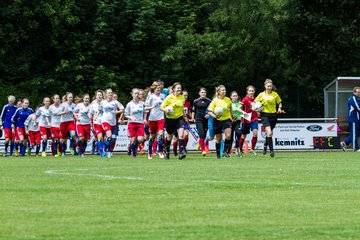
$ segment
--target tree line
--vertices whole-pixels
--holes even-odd
[[[0,95],[2,104],[6,102],[6,96],[11,93],[19,97],[26,96],[34,103],[40,103],[43,97],[56,93],[62,94],[70,90],[76,94],[91,93],[98,89],[113,88],[123,102],[128,101],[131,88],[136,87],[144,88],[157,79],[163,80],[167,86],[179,80],[189,92],[191,98],[196,98],[199,87],[207,87],[210,98],[216,85],[224,84],[229,91],[236,90],[244,97],[246,85],[254,85],[258,92],[262,91],[264,79],[271,78],[277,87],[289,117],[323,117],[323,87],[339,75],[350,76],[359,75],[360,51],[360,6],[356,0],[335,0],[331,1],[315,0],[201,0],[194,1],[186,0],[40,0],[5,0],[0,2]]]

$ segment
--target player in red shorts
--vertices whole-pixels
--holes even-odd
[[[1,130],[4,130],[5,138],[5,147],[3,155],[6,158],[9,145],[10,143],[10,156],[12,156],[13,155],[14,145],[15,136],[12,131],[11,123],[11,119],[17,109],[17,106],[15,106],[15,97],[11,95],[9,96],[8,97],[8,104],[3,107],[0,118],[0,124]]]
[[[101,156],[104,156],[105,151],[104,149],[104,145],[103,138],[104,132],[102,126],[101,118],[102,116],[102,108],[101,103],[104,98],[104,94],[102,90],[97,90],[95,93],[95,99],[92,101],[90,109],[91,116],[93,127],[93,132],[94,136],[92,154],[96,153],[95,152],[95,148],[94,144],[95,144],[97,149]]]
[[[36,111],[35,120],[33,124],[38,124],[39,126],[39,130],[41,135],[42,141],[42,152],[41,156],[46,158],[46,151],[48,139],[51,138],[51,133],[50,114],[50,98],[46,96],[43,100],[43,106],[41,107]],[[39,118],[39,122],[37,123],[37,118]]]
[[[72,147],[76,139],[75,130],[75,126],[73,113],[76,105],[73,102],[73,94],[69,92],[66,95],[65,101],[60,105],[60,112],[57,114],[61,116],[60,121],[60,130],[61,134],[60,138],[62,145],[62,156],[66,156],[66,148],[67,138],[70,137],[70,140],[69,149],[72,155],[75,153],[73,148]]]
[[[90,110],[93,127],[94,141],[96,145],[96,147],[101,156],[104,156],[104,151],[105,153],[104,146],[103,138],[104,132],[102,126],[101,118],[102,116],[102,107],[101,103],[104,98],[104,92],[101,90],[96,90],[94,99],[95,98],[91,104],[91,110]],[[93,146],[92,154],[93,153],[94,155],[95,151],[95,147]]]
[[[53,103],[49,108],[50,116],[51,136],[53,143],[53,148],[54,156],[57,157],[59,156],[59,149],[60,143],[59,145],[60,133],[60,122],[61,116],[58,114],[61,112],[60,105],[60,97],[58,94],[54,94],[52,98]]]
[[[164,131],[165,119],[164,112],[160,108],[162,103],[165,98],[165,95],[161,93],[161,88],[157,85],[150,87],[150,94],[147,99],[145,105],[145,109],[150,111],[146,113],[145,120],[148,116],[148,123],[150,134],[149,144],[148,149],[148,158],[152,160],[153,152],[153,148],[152,146],[157,136],[157,141],[159,149],[159,157],[164,159],[163,149],[164,135]]]
[[[137,148],[139,143],[143,143],[144,141],[144,123],[146,123],[144,119],[145,106],[144,102],[140,100],[139,95],[139,89],[135,88],[133,89],[132,90],[132,94],[133,100],[129,102],[126,106],[125,111],[125,118],[128,119],[128,136],[131,140],[132,156],[134,158],[136,158],[137,154]]]
[[[29,100],[25,98],[22,101],[22,107],[17,109],[12,118],[12,128],[14,133],[16,129],[16,131],[19,137],[20,143],[20,150],[21,156],[25,156],[26,149],[27,147],[28,138],[26,133],[25,132],[25,128],[24,123],[29,115],[35,112],[30,108],[29,107]]]
[[[105,100],[101,101],[101,105],[103,113],[101,119],[103,129],[106,135],[105,142],[104,140],[105,145],[105,149],[108,158],[111,158],[112,156],[110,149],[111,144],[112,140],[112,132],[114,131],[115,127],[117,124],[116,119],[116,115],[122,112],[123,112],[124,108],[122,104],[116,100],[113,99],[113,93],[112,89],[109,89],[105,90]]]
[[[28,139],[30,143],[30,147],[29,147],[27,152],[28,156],[31,156],[31,149],[33,149],[36,145],[35,156],[39,156],[40,146],[41,139],[41,135],[39,129],[39,124],[40,118],[37,118],[35,113],[32,114],[30,114],[24,123],[25,127],[25,131],[28,136]],[[39,108],[39,107],[36,108],[36,112],[40,109]]]
[[[84,154],[87,146],[87,142],[90,138],[91,121],[90,116],[90,98],[89,94],[84,94],[84,95],[80,103],[77,104],[74,110],[74,116],[76,119],[76,125],[79,141],[78,140],[77,153],[82,157],[84,157]]]

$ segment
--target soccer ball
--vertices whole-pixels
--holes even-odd
[[[221,107],[215,107],[214,112],[214,114],[218,117],[222,116],[223,112],[223,108]]]
[[[255,112],[259,112],[262,111],[264,107],[262,103],[260,102],[253,102],[252,105],[252,110],[257,111]]]
[[[165,111],[168,116],[172,116],[174,113],[174,108],[171,106],[166,106],[165,109]]]

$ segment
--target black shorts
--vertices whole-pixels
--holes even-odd
[[[180,117],[175,119],[171,119],[167,118],[165,120],[165,128],[168,134],[173,134],[180,128],[182,128],[185,122],[183,116]]]
[[[205,138],[206,136],[206,134],[208,130],[208,121],[207,119],[205,120],[196,120],[196,128],[200,139],[201,138]]]
[[[271,129],[274,129],[277,123],[277,114],[275,113],[261,113],[261,115],[262,125],[265,127],[269,127],[270,125]]]
[[[230,128],[231,130],[232,125],[232,121],[230,119],[226,120],[220,121],[216,119],[214,119],[213,126],[215,134],[221,134],[225,129]]]

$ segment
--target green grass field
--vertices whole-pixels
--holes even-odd
[[[189,155],[183,162],[174,157],[169,161],[157,159],[149,160],[143,156],[134,160],[126,156],[116,156],[109,160],[97,157],[37,158],[1,158],[0,239],[174,239],[360,239],[360,154],[353,152],[315,152],[311,153],[277,153],[275,158],[247,155],[242,159],[236,158],[216,160],[214,156]]]

